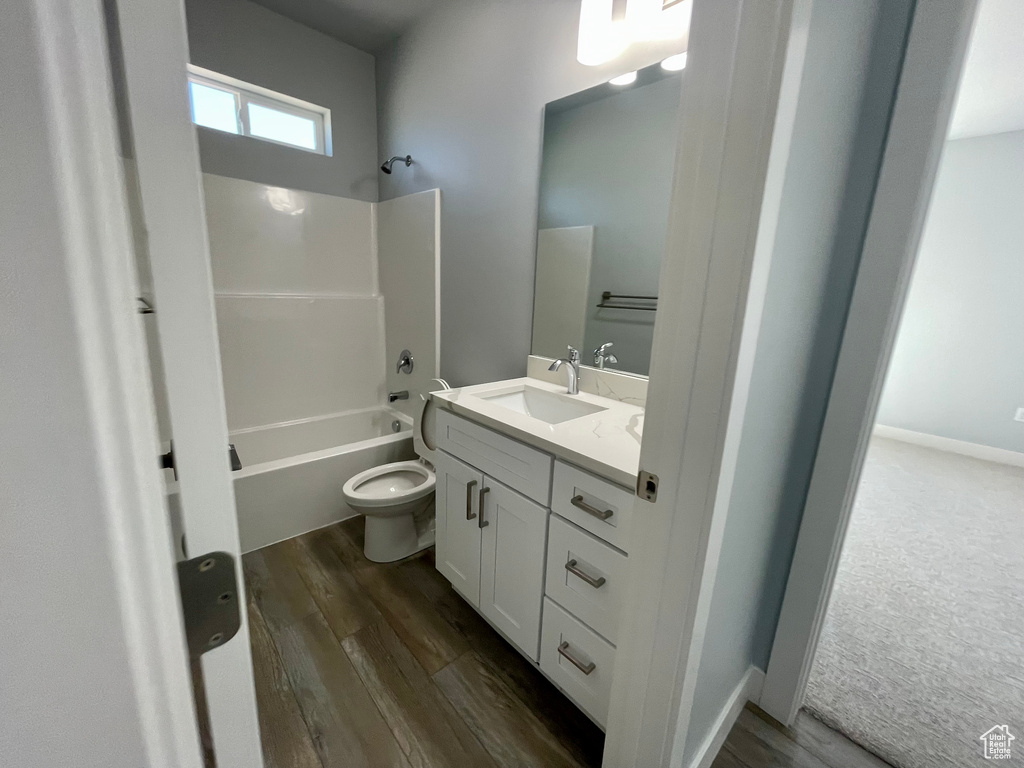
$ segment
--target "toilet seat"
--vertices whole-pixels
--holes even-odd
[[[358,473],[346,482],[343,488],[345,498],[360,508],[372,508],[395,507],[424,498],[435,491],[435,473],[418,461],[413,460],[389,463]]]

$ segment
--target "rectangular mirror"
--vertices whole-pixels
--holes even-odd
[[[545,109],[543,154],[540,183],[532,354],[556,358],[564,357],[569,344],[580,350],[583,364],[648,375],[661,261],[665,247],[676,144],[681,72],[669,72],[656,64],[638,72],[635,81],[624,85],[603,84],[548,104]],[[604,360],[596,352],[606,343]]]

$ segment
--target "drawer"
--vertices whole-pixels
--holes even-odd
[[[626,588],[626,556],[599,539],[556,516],[550,516],[546,576],[546,594],[612,643],[616,644],[623,595]]]
[[[548,598],[544,598],[540,661],[540,667],[559,688],[602,727],[606,726],[615,655],[615,650],[610,644]]]
[[[553,458],[549,455],[440,408],[437,412],[437,442],[439,448],[462,460],[515,490],[547,507],[549,502]]]
[[[635,496],[631,491],[557,460],[554,467],[551,510],[627,553],[628,551],[629,524],[632,518]]]

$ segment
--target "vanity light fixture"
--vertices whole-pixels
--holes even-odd
[[[672,56],[668,57],[661,62],[661,69],[672,72],[679,71],[685,68],[687,61],[687,52],[683,52]]]
[[[618,76],[609,80],[609,83],[616,86],[625,86],[634,83],[637,78],[637,71],[631,71]]]
[[[586,66],[596,66],[612,60],[625,50],[629,42],[623,21],[614,21],[613,16],[614,0],[582,0],[581,5],[577,60]]]
[[[689,28],[692,0],[626,0],[624,16],[616,18],[615,10],[616,0],[581,0],[581,4],[577,59],[582,65],[593,66],[603,64],[617,57],[633,42],[659,41],[678,39],[685,36]]]

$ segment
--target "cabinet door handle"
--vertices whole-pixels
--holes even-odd
[[[576,495],[571,499],[570,503],[574,506],[595,517],[602,521],[606,521],[615,513],[611,510],[601,510],[585,502],[581,495]]]
[[[569,653],[569,645],[568,641],[563,641],[558,647],[558,653],[581,671],[585,675],[589,675],[596,669],[596,664],[592,662],[585,664]]]
[[[599,588],[606,583],[606,578],[602,576],[596,578],[586,573],[578,567],[577,559],[570,559],[564,566],[567,571],[578,577],[590,585],[595,588]]]
[[[485,496],[491,489],[487,487],[480,487],[478,503],[479,507],[479,518],[478,525],[481,529],[489,525],[489,521],[485,521]]]
[[[473,520],[476,516],[472,511],[472,494],[473,488],[477,485],[477,481],[473,480],[466,483],[466,520]]]

